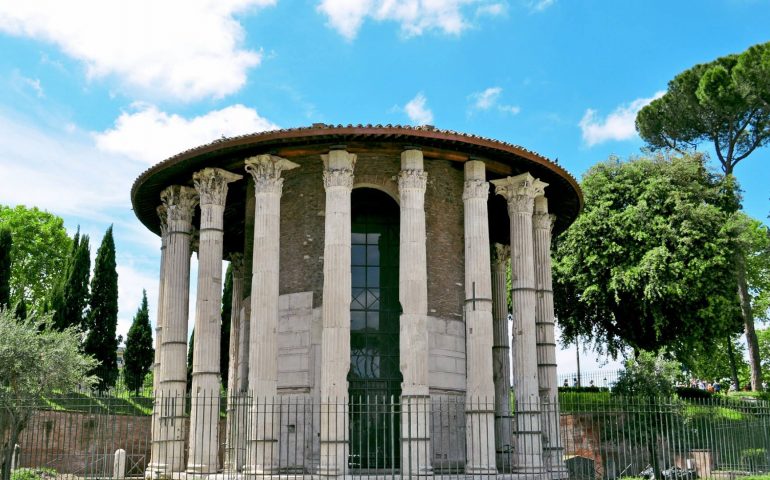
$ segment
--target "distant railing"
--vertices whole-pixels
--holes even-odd
[[[192,438],[211,446],[203,463],[211,463],[226,476],[239,474],[258,458],[271,457],[272,471],[250,472],[256,476],[285,475],[311,479],[330,458],[322,442],[336,441],[345,460],[335,466],[340,475],[359,476],[376,475],[381,478],[409,478],[423,472],[411,471],[414,465],[431,465],[434,476],[467,474],[468,465],[477,465],[490,449],[487,441],[500,431],[500,422],[507,422],[513,437],[497,443],[495,458],[497,472],[486,472],[485,479],[516,471],[524,457],[545,459],[540,472],[528,477],[553,478],[546,471],[554,467],[546,452],[562,446],[559,456],[571,479],[611,479],[654,475],[658,478],[731,478],[750,473],[770,472],[770,406],[764,402],[723,398],[699,399],[652,399],[612,397],[608,392],[592,393],[569,393],[560,395],[561,410],[558,415],[548,402],[517,406],[520,413],[504,419],[498,417],[494,432],[472,416],[495,409],[493,399],[467,401],[462,395],[443,395],[410,403],[398,397],[371,397],[326,401],[303,395],[284,395],[267,400],[244,394],[232,397],[125,398],[63,395],[35,404],[35,412],[21,436],[19,457],[15,467],[51,467],[61,474],[100,478],[117,477],[115,451],[123,450],[126,476],[143,476],[153,453],[168,459],[176,455],[183,466],[189,465],[190,412],[196,408],[219,414],[218,427],[193,428]],[[174,438],[152,451],[152,429],[174,427]],[[517,441],[516,436],[536,428],[542,429],[543,435],[532,441]],[[548,425],[559,421],[560,442],[547,439]],[[167,406],[153,428],[153,401]],[[539,412],[540,426],[522,423],[523,416],[532,421],[532,412]],[[405,455],[429,455],[425,458],[405,462]],[[411,448],[421,441],[430,443],[425,449]],[[161,450],[182,447],[177,453]]]

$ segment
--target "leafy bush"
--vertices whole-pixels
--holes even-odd
[[[749,448],[741,451],[740,456],[741,463],[746,470],[753,471],[757,470],[760,466],[764,466],[767,462],[767,450],[760,448]]]
[[[11,480],[47,480],[56,478],[56,470],[49,468],[21,468],[15,470],[11,475]]]
[[[626,396],[661,397],[670,397],[674,392],[673,386],[681,371],[681,366],[678,362],[666,359],[662,354],[656,355],[650,352],[640,351],[635,358],[626,360],[624,370],[620,372],[618,380],[613,390],[613,394]]]

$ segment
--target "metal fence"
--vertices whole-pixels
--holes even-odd
[[[557,376],[558,387],[596,387],[602,389],[612,389],[620,377],[621,370],[610,370],[606,371],[598,371],[582,372],[562,373]]]
[[[246,395],[234,397],[115,398],[111,397],[61,396],[26,405],[35,409],[20,437],[15,467],[53,468],[61,475],[97,478],[137,476],[173,465],[175,471],[205,472],[212,469],[227,477],[245,474],[313,479],[320,473],[358,477],[409,478],[430,473],[436,476],[478,475],[487,478],[507,478],[527,467],[527,478],[554,478],[555,463],[567,468],[560,478],[605,479],[643,476],[661,478],[733,478],[737,475],[770,471],[770,406],[761,402],[723,398],[690,400],[616,398],[607,393],[591,394],[561,394],[561,413],[545,403],[518,406],[518,412],[504,418],[494,414],[494,399],[468,401],[458,394],[416,398],[368,398],[323,402],[310,396],[286,395],[267,401]],[[491,450],[496,471],[472,470],[489,461],[490,443],[497,436],[497,443]],[[552,425],[559,425],[559,440],[547,438]],[[152,429],[163,442],[152,445]],[[559,458],[549,458],[548,452],[559,452]],[[500,438],[500,432],[511,432],[508,438]],[[201,423],[199,418],[217,419]]]

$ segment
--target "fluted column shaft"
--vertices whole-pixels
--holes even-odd
[[[347,375],[350,365],[350,313],[351,291],[351,205],[350,200],[353,183],[353,170],[357,156],[344,150],[333,150],[327,155],[322,155],[324,166],[324,184],[326,192],[324,249],[322,324],[321,417],[321,453],[319,473],[323,475],[339,475],[346,469],[348,450],[347,401],[348,392]]]
[[[245,418],[239,415],[240,411],[239,407],[242,402],[242,397],[239,393],[239,370],[238,359],[241,335],[240,313],[243,296],[243,259],[240,253],[230,254],[230,262],[232,278],[232,285],[228,363],[228,380],[227,387],[228,401],[227,405],[226,444],[224,467],[226,472],[235,473],[241,468],[243,458],[242,454],[244,446],[238,442],[239,436],[245,422]]]
[[[191,473],[217,473],[218,467],[220,364],[221,313],[224,209],[228,190],[228,184],[243,177],[221,169],[206,168],[193,174],[193,181],[200,198],[200,215],[197,294],[192,378],[189,447],[187,471]]]
[[[535,198],[533,220],[534,261],[537,302],[536,308],[537,348],[539,392],[543,403],[543,415],[546,444],[544,450],[544,460],[549,470],[553,473],[552,478],[566,478],[568,473],[563,458],[563,450],[560,435],[560,427],[555,336],[554,325],[554,309],[552,283],[551,254],[551,238],[554,216],[548,214],[548,202],[544,195]]]
[[[194,209],[198,202],[198,196],[193,188],[182,186],[170,186],[161,192],[161,200],[166,208],[168,231],[164,277],[163,312],[161,316],[163,323],[160,364],[159,395],[156,399],[156,406],[160,411],[157,442],[153,443],[155,464],[150,476],[168,478],[174,472],[181,472],[184,468],[184,445],[187,339],[191,235]]]
[[[504,471],[510,471],[511,466],[512,436],[512,429],[510,403],[511,386],[510,341],[508,323],[507,284],[506,277],[507,267],[510,263],[510,249],[508,245],[495,244],[493,249],[492,272],[493,324],[493,376],[495,392],[495,439],[497,455],[497,468]]]
[[[492,295],[488,216],[487,206],[489,185],[486,181],[485,166],[482,161],[470,160],[465,163],[465,180],[463,198],[464,208],[465,262],[465,303],[464,307],[466,330],[466,447],[467,453],[466,474],[496,474],[495,455],[494,406],[494,390],[492,357],[493,335]]]
[[[280,206],[283,182],[281,172],[299,166],[283,158],[266,154],[249,158],[245,162],[246,170],[254,179],[255,204],[250,311],[249,386],[252,397],[249,419],[250,429],[248,441],[248,450],[244,472],[251,474],[273,473],[277,468],[277,443],[279,411],[275,408],[278,402],[277,393],[277,335],[279,311]]]
[[[167,239],[168,233],[167,218],[167,214],[165,206],[161,205],[157,207],[157,212],[160,220],[161,232],[161,256],[159,274],[158,303],[156,321],[153,371],[153,385],[152,392],[155,397],[159,396],[161,355],[163,316],[164,286],[165,280]],[[160,417],[160,408],[153,408],[153,413],[151,431],[152,444],[150,461],[145,472],[148,477],[152,477],[152,472],[156,470],[157,452]]]
[[[546,184],[526,173],[516,176],[494,181],[497,193],[503,195],[507,200],[510,220],[511,240],[511,260],[513,315],[512,349],[513,357],[513,386],[516,403],[516,415],[515,450],[513,470],[518,473],[542,473],[544,469],[542,449],[542,429],[538,387],[535,322],[536,297],[535,290],[532,221],[534,197],[542,194]]]
[[[399,286],[399,298],[402,309],[400,320],[400,369],[403,377],[402,390],[402,419],[401,434],[403,439],[401,457],[402,473],[412,475],[427,475],[432,473],[430,439],[430,410],[428,357],[429,353],[427,315],[427,273],[426,234],[424,200],[427,183],[427,174],[424,170],[422,150],[410,149],[401,153],[401,169],[398,180],[400,203]]]

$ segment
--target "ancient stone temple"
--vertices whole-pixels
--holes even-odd
[[[161,237],[160,293],[157,327],[152,457],[146,476],[156,478],[223,474],[247,476],[309,475],[317,477],[372,474],[414,477],[454,474],[535,478],[566,478],[559,429],[550,251],[552,236],[568,227],[583,206],[578,182],[556,163],[521,147],[481,137],[426,127],[314,125],[310,127],[273,131],[223,139],[181,153],[150,168],[137,179],[132,190],[133,207],[141,223]],[[221,396],[220,351],[223,260],[229,260],[234,270],[227,393]],[[198,259],[196,310],[189,313],[191,255]],[[188,333],[195,326],[192,384],[187,386],[186,357]],[[510,289],[506,287],[506,271],[511,270]]]

